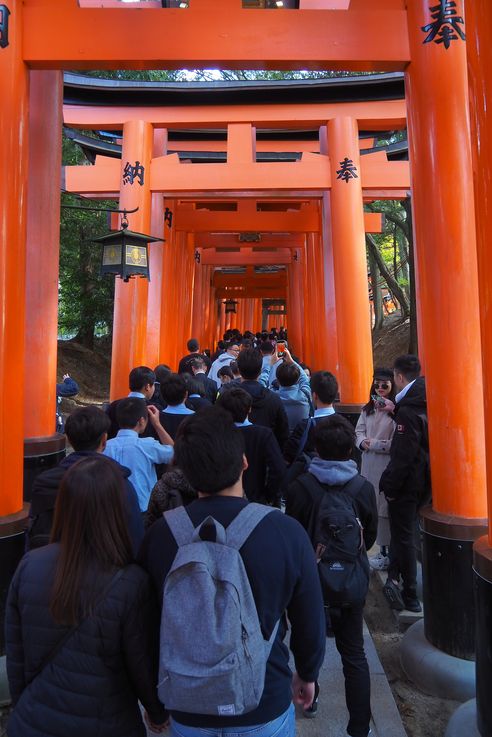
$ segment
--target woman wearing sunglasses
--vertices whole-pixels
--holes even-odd
[[[389,369],[379,368],[375,370],[368,403],[363,408],[356,427],[356,442],[362,453],[361,475],[371,482],[375,488],[378,510],[378,528],[377,543],[380,547],[380,552],[375,556],[368,559],[372,568],[376,570],[386,570],[389,565],[389,553],[390,534],[387,503],[384,495],[379,493],[379,480],[390,459],[390,447],[395,428],[395,424],[388,409],[392,409],[395,393],[393,382],[393,372]]]

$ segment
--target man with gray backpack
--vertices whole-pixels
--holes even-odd
[[[356,463],[350,459],[354,445],[355,433],[350,421],[340,415],[334,414],[319,421],[314,430],[313,439],[318,456],[311,461],[308,471],[302,474],[289,486],[286,499],[286,513],[299,521],[309,534],[316,556],[325,607],[327,634],[333,634],[342,660],[345,682],[346,705],[350,715],[346,733],[352,737],[368,737],[370,721],[370,676],[363,645],[363,608],[369,583],[369,565],[366,551],[375,543],[378,517],[374,487],[358,473]],[[307,718],[316,717],[319,688],[317,687],[313,704],[303,711]]]
[[[187,506],[171,510],[148,531],[139,554],[140,561],[152,577],[161,607],[159,697],[171,714],[172,737],[199,737],[205,728],[208,734],[239,733],[246,737],[254,730],[255,737],[293,737],[295,729],[292,699],[307,709],[312,703],[318,673],[324,658],[325,632],[322,596],[313,549],[305,532],[299,524],[276,509],[246,501],[242,492],[242,472],[247,467],[242,436],[229,414],[216,405],[191,416],[180,425],[175,444],[175,461],[199,496]],[[287,628],[286,614],[291,628],[290,646],[297,671],[292,677],[287,647],[283,643]]]

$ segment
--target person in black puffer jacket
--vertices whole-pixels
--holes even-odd
[[[161,518],[165,511],[181,506],[185,506],[197,498],[197,493],[188,482],[181,470],[175,467],[171,467],[158,481],[152,490],[144,522],[145,531],[156,521]]]
[[[6,640],[7,670],[13,706],[6,731],[10,737],[145,737],[146,733],[138,703],[139,699],[146,710],[148,724],[153,731],[162,732],[167,720],[167,712],[157,698],[158,621],[156,603],[152,595],[147,574],[138,566],[131,563],[133,556],[125,519],[121,474],[109,459],[97,454],[81,460],[69,469],[61,484],[56,505],[51,544],[26,554],[21,561],[10,586],[6,614]]]

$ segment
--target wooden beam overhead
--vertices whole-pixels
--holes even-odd
[[[150,174],[152,191],[166,194],[170,191],[182,193],[201,191],[206,192],[247,190],[251,192],[273,190],[278,191],[318,191],[322,193],[331,187],[329,159],[325,155],[304,154],[302,160],[291,163],[257,163],[191,164],[180,163],[177,153],[152,159]],[[99,192],[119,192],[121,177],[121,161],[107,157],[96,157],[96,164],[92,166],[65,166],[65,186],[68,191],[84,194]],[[404,161],[389,162],[362,156],[361,165],[361,178],[364,189],[402,190],[410,188],[409,163]]]
[[[214,249],[208,249],[202,252],[200,256],[200,262],[202,265],[225,266],[270,265],[286,265],[292,262],[292,254],[290,249],[280,249],[265,252],[253,251],[250,247],[236,252],[226,252]]]
[[[46,69],[163,69],[189,68],[272,69],[330,69],[376,71],[404,70],[410,59],[406,11],[381,10],[369,8],[362,10],[281,10],[243,9],[240,0],[193,0],[187,9],[131,9],[122,4],[120,8],[81,8],[75,0],[23,0],[23,33],[24,59],[31,68]]]
[[[352,116],[358,121],[360,129],[377,131],[406,128],[406,107],[405,100],[386,100],[382,101],[336,103],[308,103],[244,105],[162,106],[88,106],[64,104],[64,124],[74,128],[102,130],[120,130],[124,123],[131,120],[143,120],[151,123],[158,128],[186,129],[217,128],[222,130],[229,124],[249,123],[258,128],[296,130],[300,127],[316,128],[326,125],[327,121],[340,115]]]

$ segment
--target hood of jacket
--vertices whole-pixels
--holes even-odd
[[[339,486],[344,485],[358,474],[357,465],[353,460],[340,461],[334,460],[324,460],[318,457],[314,457],[309,466],[308,471],[321,483],[333,486]]]
[[[263,386],[256,380],[245,380],[240,383],[240,387],[249,393],[253,401],[253,407],[256,408],[265,407],[272,392]]]
[[[427,405],[426,398],[426,394],[425,377],[418,377],[405,395],[396,406],[396,410],[401,407],[406,406],[411,406],[417,409],[426,409]]]

